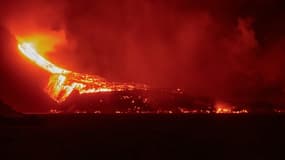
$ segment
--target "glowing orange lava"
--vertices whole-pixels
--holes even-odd
[[[231,104],[219,101],[217,101],[214,107],[215,107],[216,111],[215,109],[215,113],[220,114],[244,114],[248,113],[248,110],[244,109],[240,110],[235,110],[236,107],[231,105]]]
[[[18,48],[22,54],[34,63],[43,69],[51,73],[51,78],[50,76],[49,82],[46,88],[46,91],[52,99],[59,103],[64,102],[70,95],[75,89],[78,93],[82,94],[102,92],[120,91],[129,90],[146,90],[148,86],[141,84],[133,84],[113,82],[109,82],[103,78],[95,75],[91,75],[78,73],[58,67],[58,66],[52,63],[39,54],[37,50],[34,48],[33,43],[22,42],[18,44]]]

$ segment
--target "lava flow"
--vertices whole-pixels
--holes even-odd
[[[78,91],[79,94],[95,93],[100,92],[125,91],[123,90],[146,90],[148,87],[142,84],[132,84],[126,83],[110,82],[99,76],[78,73],[68,70],[59,67],[49,61],[39,54],[35,48],[34,48],[32,43],[23,42],[18,44],[19,49],[22,54],[34,63],[43,69],[49,72],[51,75],[49,82],[46,88],[46,91],[52,99],[59,103],[64,102],[69,96],[73,91]]]

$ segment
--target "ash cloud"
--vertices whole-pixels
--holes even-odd
[[[48,55],[54,62],[75,71],[96,74],[115,81],[129,81],[145,83],[156,88],[183,88],[188,92],[194,95],[204,95],[219,100],[241,103],[264,101],[275,103],[283,103],[284,91],[284,74],[282,70],[285,66],[284,47],[285,40],[284,35],[284,3],[280,0],[242,1],[210,0],[201,2],[184,0],[176,1],[127,0],[123,1],[107,0],[88,1],[80,2],[75,0],[67,1],[26,1],[18,4],[10,2],[4,3],[7,7],[1,7],[2,11],[2,24],[11,32],[15,30],[25,32],[32,30],[57,31],[65,30],[67,45],[58,46],[55,52]],[[28,20],[22,21],[20,17],[24,17]]]
[[[244,1],[232,2],[220,0],[199,2],[189,1],[142,1],[126,1],[118,3],[111,1],[98,1],[78,5],[77,1],[70,2],[66,11],[66,32],[69,39],[77,44],[74,51],[69,54],[62,54],[62,60],[67,59],[71,62],[70,69],[74,63],[79,71],[92,72],[114,80],[143,82],[159,88],[170,88],[181,87],[195,94],[211,96],[217,99],[225,99],[231,101],[274,101],[283,96],[283,77],[282,68],[283,64],[282,53],[283,47],[276,48],[278,43],[282,43],[284,32],[281,28],[282,22],[278,22],[284,15],[281,1],[266,1],[250,2]]]

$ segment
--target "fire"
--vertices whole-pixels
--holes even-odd
[[[84,94],[102,92],[122,91],[127,90],[146,90],[148,86],[140,84],[130,84],[126,83],[110,82],[101,77],[95,75],[91,75],[78,73],[59,67],[46,59],[42,56],[39,53],[35,48],[33,43],[23,42],[18,44],[18,48],[22,54],[34,63],[43,69],[51,74],[48,84],[45,90],[49,95],[52,99],[59,103],[64,102],[70,95],[73,91],[77,91],[80,94]]]
[[[215,106],[214,106],[216,110],[215,109],[215,113],[220,114],[244,114],[248,113],[248,110],[244,109],[240,110],[235,110],[235,106],[232,106],[231,104],[224,102],[219,101],[217,102],[216,102]]]
[[[224,114],[228,113],[232,113],[232,111],[233,107],[229,104],[225,102],[217,101],[214,107],[215,107],[216,111],[216,113]]]

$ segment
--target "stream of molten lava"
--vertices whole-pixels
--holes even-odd
[[[34,47],[32,43],[28,43],[24,42],[25,43],[19,43],[18,46],[19,49],[22,54],[34,63],[43,69],[51,73],[51,78],[50,76],[49,82],[46,88],[46,91],[52,99],[59,103],[64,102],[70,95],[75,89],[78,93],[82,94],[102,92],[120,91],[129,90],[134,90],[138,89],[143,90],[147,89],[147,85],[137,84],[133,84],[113,82],[109,82],[103,78],[95,75],[91,75],[78,73],[67,70],[59,67],[49,61],[40,55]]]

